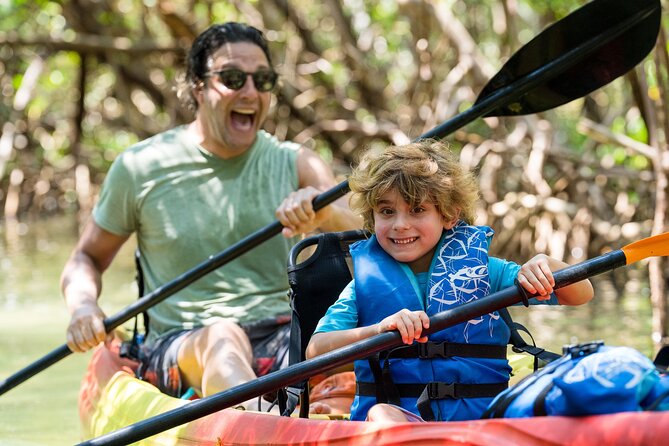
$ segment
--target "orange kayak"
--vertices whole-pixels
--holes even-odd
[[[417,444],[424,445],[584,445],[657,446],[666,444],[669,436],[669,412],[635,412],[583,417],[540,417],[517,419],[496,419],[459,422],[397,423],[380,423],[319,419],[303,419],[230,409],[226,409],[135,443],[142,445],[355,445],[363,444],[384,445]],[[98,347],[93,356],[82,384],[79,399],[79,410],[85,439],[94,438],[189,403],[165,395],[149,384],[135,378],[133,372],[136,363],[120,358],[114,348]]]

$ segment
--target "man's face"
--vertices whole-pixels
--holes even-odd
[[[261,127],[267,115],[272,93],[258,91],[250,75],[245,77],[244,84],[237,90],[227,87],[218,75],[212,75],[205,78],[204,83],[195,94],[199,105],[196,118],[201,122],[204,139],[202,144],[206,149],[223,158],[238,156],[249,148],[255,140],[257,132]],[[261,47],[249,42],[237,42],[222,46],[211,56],[208,72],[213,73],[232,68],[248,73],[272,70]]]

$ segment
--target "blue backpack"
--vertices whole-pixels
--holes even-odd
[[[564,347],[562,357],[548,364],[542,369],[526,377],[514,386],[499,394],[489,405],[481,418],[514,418],[553,415],[579,416],[645,410],[669,410],[669,376],[662,375],[653,362],[636,350],[626,347],[606,347],[602,341]]]

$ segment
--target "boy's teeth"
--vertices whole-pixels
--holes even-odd
[[[412,242],[416,240],[415,236],[414,238],[404,239],[396,239],[393,241],[397,244],[406,244]]]

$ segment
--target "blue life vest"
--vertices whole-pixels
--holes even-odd
[[[350,417],[355,420],[364,420],[371,406],[378,402],[391,402],[428,419],[445,420],[465,420],[479,418],[493,397],[507,387],[511,369],[506,359],[506,346],[509,340],[509,329],[498,313],[494,312],[430,335],[428,344],[417,343],[382,353],[375,358],[354,361],[358,386]],[[352,245],[350,249],[354,264],[355,289],[358,312],[358,326],[369,326],[405,308],[412,310],[424,310],[429,316],[473,300],[484,298],[489,294],[488,257],[488,245],[492,232],[491,228],[471,226],[461,222],[452,229],[445,231],[438,245],[430,270],[425,303],[402,266],[381,248],[375,236]],[[417,405],[420,399],[425,410],[419,411]]]
[[[499,395],[489,406],[482,418],[514,418],[551,415],[578,416],[606,414],[630,411],[651,410],[669,410],[669,379],[660,375],[652,361],[636,350],[628,347],[605,347],[601,341],[564,347],[565,356],[552,362],[539,371],[527,376],[517,384]]]

